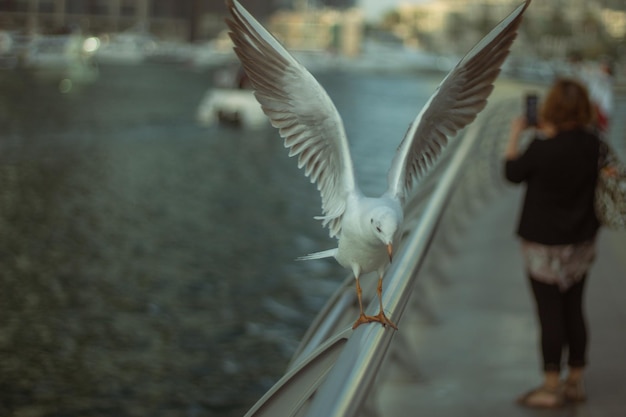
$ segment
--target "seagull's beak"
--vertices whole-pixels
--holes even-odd
[[[388,244],[387,245],[387,250],[389,258],[390,264],[392,261],[393,255],[393,251],[392,244],[390,243]]]

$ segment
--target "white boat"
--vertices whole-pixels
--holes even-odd
[[[356,57],[341,57],[339,61],[340,68],[348,71],[378,73],[391,73],[421,71],[428,72],[442,72],[446,73],[452,69],[460,59],[460,57],[439,55],[426,52],[404,46],[400,44],[381,42],[373,40],[366,40],[363,44],[361,54]]]
[[[190,65],[194,68],[201,70],[223,67],[229,64],[238,65],[233,49],[233,45],[227,30],[223,30],[213,39],[206,41],[197,42],[190,45]]]
[[[13,69],[17,67],[18,61],[18,56],[15,49],[14,44],[13,36],[9,32],[5,31],[0,31],[0,69]]]
[[[20,65],[24,68],[34,73],[37,77],[52,80],[71,80],[75,82],[92,82],[97,78],[98,70],[93,61],[93,54],[96,48],[93,38],[86,38],[79,34],[71,34],[67,35],[50,35],[34,37],[25,49]]]
[[[249,129],[257,129],[268,125],[267,118],[255,98],[252,90],[224,89],[211,89],[205,95],[198,109],[197,115],[197,119],[199,123],[205,126],[209,126],[217,123],[234,125]]]
[[[237,62],[231,45],[227,47],[221,46],[219,40],[213,40],[211,41],[194,44],[190,46],[190,65],[194,68],[202,70],[218,67],[228,64],[230,62]]]
[[[215,87],[210,88],[205,94],[199,105],[196,116],[198,123],[204,126],[209,126],[217,124],[225,124],[232,125],[247,129],[259,129],[269,125],[268,120],[256,98],[252,89],[248,88],[247,79],[242,69],[238,71],[221,71],[216,74]]]
[[[136,65],[143,62],[157,50],[157,42],[153,37],[146,33],[130,31],[116,34],[108,34],[100,36],[100,46],[96,54],[96,58],[99,63],[121,65]]]

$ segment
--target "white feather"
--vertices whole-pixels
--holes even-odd
[[[341,117],[325,90],[297,60],[235,0],[226,0],[232,17],[227,21],[235,51],[248,75],[258,100],[273,126],[278,129],[291,156],[297,156],[299,168],[316,184],[321,196],[323,216],[318,217],[329,230],[330,236],[339,238],[338,248],[310,254],[297,259],[306,260],[333,257],[343,266],[352,270],[356,279],[363,273],[377,270],[381,280],[384,269],[390,261],[392,243],[403,220],[402,204],[408,191],[420,177],[437,161],[449,139],[473,120],[484,107],[519,27],[523,13],[529,4],[529,0],[519,6],[470,51],[445,78],[411,125],[397,151],[388,174],[388,190],[379,198],[364,197],[357,187],[346,134]],[[396,327],[384,315],[382,311],[375,317],[362,316],[354,326],[373,320]]]

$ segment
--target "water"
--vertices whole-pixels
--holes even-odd
[[[232,128],[196,126],[195,110],[211,80],[211,75],[176,67],[150,65],[126,68],[104,67],[96,84],[76,86],[63,95],[56,83],[43,83],[24,73],[0,73],[0,415],[38,417],[241,416],[280,376],[310,321],[347,273],[332,261],[294,262],[295,257],[335,245],[313,216],[320,214],[320,199],[315,189],[287,156],[274,129],[246,133]],[[336,74],[319,75],[343,116],[351,143],[359,181],[366,194],[379,194],[386,188],[386,172],[393,154],[409,124],[440,79],[410,75]]]

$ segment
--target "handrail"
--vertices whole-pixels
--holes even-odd
[[[354,275],[349,274],[339,288],[331,297],[327,303],[319,313],[305,334],[289,365],[290,370],[300,361],[305,358],[323,342],[333,335],[341,320],[348,310],[352,310],[356,313],[356,294],[354,290]],[[404,214],[405,220],[402,232],[402,239],[408,234],[407,230],[414,230],[414,220],[420,214],[438,182],[440,173],[446,165],[454,148],[459,144],[455,141],[444,151],[439,162],[413,191],[404,207]],[[371,293],[374,289],[373,285],[377,280],[361,280],[366,293]],[[397,245],[398,253],[402,245]],[[354,313],[348,320],[353,319]]]
[[[362,408],[396,332],[376,324],[361,326],[353,331],[350,326],[358,311],[355,306],[354,279],[348,276],[315,320],[305,336],[285,375],[247,412],[246,417],[276,416],[347,417],[356,415]],[[489,163],[495,157],[482,155],[481,146],[489,147],[491,153],[500,151],[494,143],[484,143],[503,135],[493,118],[495,112],[511,112],[511,107],[501,100],[496,106],[489,106],[465,131],[454,138],[437,165],[414,191],[405,207],[405,236],[385,276],[383,292],[383,303],[386,311],[402,330],[401,320],[417,278],[420,272],[456,185],[461,183],[465,185],[468,175],[459,176],[467,163],[473,163],[470,172],[478,168],[482,175],[494,176]],[[368,315],[377,312],[378,304],[375,298],[367,308]],[[464,207],[456,216],[466,217],[468,207]],[[493,186],[488,179],[482,179],[483,185],[489,189]],[[474,150],[480,159],[467,157]],[[365,280],[362,284],[367,285],[377,280]],[[468,188],[463,193],[473,193]]]
[[[395,333],[392,328],[373,325],[375,326],[361,326],[355,330],[340,354],[334,366],[327,376],[325,383],[320,386],[306,415],[312,417],[353,417],[357,412],[375,379],[386,352]],[[407,304],[418,272],[425,258],[444,210],[468,155],[478,138],[479,124],[474,122],[468,129],[442,175],[414,230],[407,238],[391,265],[385,277],[386,288],[383,293],[383,305],[395,322],[401,322],[402,315]],[[375,314],[376,304],[371,303],[368,310]]]

